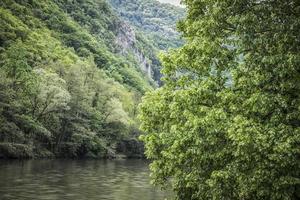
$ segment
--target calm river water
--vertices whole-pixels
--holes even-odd
[[[149,177],[148,162],[141,160],[81,160],[77,161],[71,160],[48,160],[10,161],[0,160],[0,200],[32,200],[36,199],[41,200],[158,200],[167,198],[170,195],[152,186],[149,183]]]

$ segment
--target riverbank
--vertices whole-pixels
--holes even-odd
[[[0,159],[53,159],[58,158],[81,159],[105,159],[128,158],[133,158],[140,159],[145,158],[144,153],[144,147],[143,143],[134,138],[130,139],[123,139],[107,148],[100,151],[86,151],[87,148],[83,146],[84,147],[78,148],[76,144],[70,143],[65,143],[61,144],[60,148],[55,149],[51,148],[51,146],[47,148],[45,147],[36,146],[32,144],[5,143],[0,143]],[[73,150],[74,146],[77,147],[77,150]]]

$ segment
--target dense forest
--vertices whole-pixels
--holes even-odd
[[[157,57],[158,50],[155,43],[139,32],[135,32],[134,28],[118,16],[109,3],[104,0],[47,0],[43,1],[35,0],[2,0],[0,4],[0,120],[0,157],[19,158],[41,158],[48,157],[91,158],[114,157],[119,153],[128,156],[143,156],[143,147],[137,140],[139,123],[136,117],[138,104],[142,95],[158,86],[159,82],[161,65]],[[160,7],[159,1],[154,3],[152,7]]]
[[[300,0],[277,0],[182,0],[183,8],[150,0],[0,0],[0,158],[116,158],[143,157],[144,153],[150,164],[152,183],[165,189],[170,187],[176,200],[300,200]],[[109,179],[110,186],[120,182],[120,177],[126,177],[125,189],[129,191],[131,179],[136,181],[141,189],[141,180],[124,173],[129,169],[144,176],[149,171],[138,171],[133,166],[117,168],[102,163],[107,168],[111,167],[114,175],[116,171],[123,174],[114,182]],[[93,163],[91,168],[80,167],[88,171],[101,166]],[[91,183],[95,186],[103,181],[94,179]],[[92,174],[92,178],[100,174],[101,169]],[[73,186],[66,181],[66,188]],[[80,168],[75,164],[76,174]]]
[[[178,26],[186,42],[183,47],[168,53],[162,57],[164,80],[164,86],[146,95],[141,106],[141,127],[147,134],[141,138],[146,142],[146,153],[148,158],[153,160],[151,166],[153,182],[165,186],[170,183],[176,195],[176,199],[185,200],[293,200],[300,199],[300,33],[300,1],[296,0],[275,1],[271,0],[237,0],[233,1],[199,0],[184,0],[187,10],[187,16]]]
[[[183,40],[179,37],[179,33],[177,31],[175,22],[184,17],[185,13],[185,9],[167,4],[158,4],[158,2],[153,0],[109,0],[117,13],[119,14],[119,16],[135,27],[136,31],[141,32],[154,46],[156,48],[160,50],[167,50],[170,48],[177,48],[183,44]]]

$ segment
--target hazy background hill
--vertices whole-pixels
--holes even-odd
[[[179,34],[176,30],[176,21],[183,18],[185,13],[185,9],[175,6],[168,4],[162,4],[157,1],[153,0],[109,0],[117,13],[119,13],[119,16],[126,21],[135,28],[136,31],[141,32],[144,37],[156,48],[160,50],[166,50],[170,48],[175,48],[182,45],[183,41],[181,39]]]

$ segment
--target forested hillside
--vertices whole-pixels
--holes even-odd
[[[180,35],[177,31],[175,22],[183,18],[185,14],[185,9],[180,7],[175,6],[168,4],[159,3],[158,1],[154,0],[109,0],[112,5],[122,18],[135,27],[136,30],[143,33],[146,38],[153,43],[154,47],[160,50],[166,50],[170,48],[176,48],[182,45],[183,41],[180,37]]]
[[[158,81],[160,64],[157,58],[153,45],[139,33],[135,33],[131,27],[117,16],[105,0],[74,0],[70,1],[58,0],[1,0],[0,5],[0,139],[0,157],[72,157],[104,157],[115,156],[119,142],[125,140],[132,145],[136,145],[135,138],[139,134],[136,116],[136,109],[142,95],[156,86]],[[141,147],[135,147],[139,152]]]
[[[106,161],[68,160],[15,162],[0,160],[0,199],[102,199],[147,200],[171,198],[181,200],[300,200],[300,0],[276,0],[181,0],[183,7],[177,7],[170,4],[162,4],[155,0],[0,0],[0,158],[140,158],[145,156],[148,160],[132,160],[122,159]],[[160,186],[166,193],[158,193],[149,184],[147,166],[150,161],[152,184]]]

